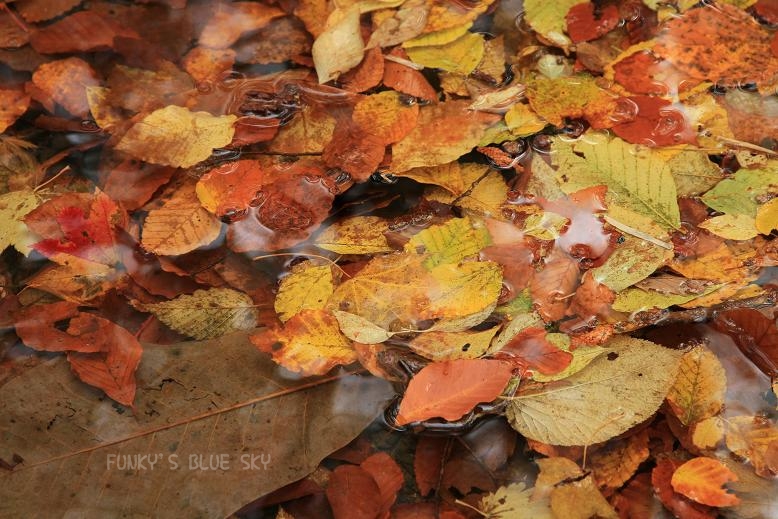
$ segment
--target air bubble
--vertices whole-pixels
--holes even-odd
[[[550,136],[543,134],[539,134],[534,136],[532,140],[530,145],[533,150],[538,153],[543,154],[549,154],[552,141]]]

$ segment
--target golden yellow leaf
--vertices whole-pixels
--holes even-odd
[[[424,193],[428,199],[448,204],[453,204],[484,216],[496,218],[502,216],[502,205],[506,202],[508,189],[502,176],[487,166],[473,163],[464,163],[459,170],[461,183],[466,187],[458,193],[452,194],[447,190],[436,188],[429,189]]]
[[[315,39],[311,52],[318,77],[319,83],[325,83],[358,65],[362,60],[365,51],[360,29],[360,9],[358,5],[354,5],[345,9],[336,8],[329,16],[323,32]]]
[[[525,19],[530,26],[539,34],[553,44],[564,48],[573,43],[566,34],[567,25],[566,16],[571,7],[587,0],[560,0],[552,2],[541,0],[525,0],[524,5]]]
[[[92,117],[99,127],[104,129],[115,125],[123,121],[121,110],[111,105],[110,100],[110,89],[98,86],[87,86],[86,93],[88,103]]]
[[[530,106],[537,115],[556,126],[562,126],[564,117],[583,117],[595,128],[608,128],[614,125],[616,121],[615,116],[618,110],[617,97],[610,92],[598,86],[594,77],[587,74],[580,74],[572,77],[561,77],[553,79],[542,77],[535,78],[527,83],[526,95],[529,101]]]
[[[361,131],[377,136],[385,144],[392,144],[404,138],[417,124],[419,109],[418,104],[408,105],[402,102],[402,94],[393,90],[378,93],[363,97],[356,105],[352,114],[352,120],[360,127]]]
[[[278,292],[275,299],[274,308],[279,318],[283,323],[304,309],[323,309],[334,290],[332,267],[328,265],[314,265],[309,262],[304,262],[294,266],[289,274],[283,277],[280,282]]]
[[[31,190],[13,191],[0,195],[0,241],[0,251],[12,245],[16,250],[25,255],[29,255],[31,246],[36,240],[23,221],[23,217],[37,207],[42,200]]]
[[[537,499],[533,497],[533,488],[528,489],[524,483],[515,483],[499,488],[492,493],[484,495],[481,500],[479,509],[485,519],[513,519],[519,517],[525,517],[535,519],[556,519],[551,510],[548,498]]]
[[[744,264],[744,260],[754,256],[755,252],[739,254],[734,251],[726,244],[722,243],[716,249],[696,258],[676,259],[669,264],[673,270],[690,279],[705,279],[721,283],[734,282],[740,282],[749,277],[749,270]]]
[[[583,472],[572,460],[561,457],[554,457],[537,460],[540,470],[532,500],[549,498],[554,518],[577,519],[588,519],[594,517],[617,519],[618,516],[595,485],[592,475],[588,474],[583,478]]]
[[[141,309],[153,313],[159,320],[178,332],[199,340],[216,338],[238,330],[250,330],[257,326],[257,310],[251,298],[244,293],[229,288],[212,288],[207,290],[198,290],[190,295],[182,295],[172,300],[157,303],[137,304]]]
[[[442,263],[456,263],[468,257],[476,254],[489,243],[489,233],[482,224],[477,224],[467,217],[462,218],[453,218],[442,224],[430,226],[413,236],[405,245],[405,251],[410,253],[425,254],[429,256],[424,265],[430,269]]]
[[[692,425],[692,429],[691,440],[695,447],[701,450],[714,450],[717,446],[723,442],[724,438],[725,424],[724,419],[718,416],[714,416],[702,420]]]
[[[432,4],[427,18],[427,22],[423,30],[423,34],[432,33],[459,26],[466,23],[472,22],[479,16],[485,12],[494,2],[494,0],[477,0],[468,4],[465,10],[459,5],[449,2],[429,2]]]
[[[687,147],[681,152],[668,160],[667,164],[676,183],[678,196],[691,196],[698,195],[707,191],[716,185],[724,176],[721,168],[710,160],[706,152]]]
[[[525,137],[541,131],[546,126],[547,122],[542,119],[526,104],[520,103],[515,103],[504,115],[505,122],[510,131],[518,137]]]
[[[141,238],[141,244],[146,250],[162,255],[176,255],[183,254],[210,243],[219,236],[222,224],[217,218],[202,207],[195,193],[193,184],[175,190],[171,198],[165,201],[161,207],[150,211],[143,223]]]
[[[758,208],[755,223],[757,230],[762,234],[768,235],[774,230],[778,230],[778,198],[774,198]]]
[[[322,153],[325,146],[332,138],[335,127],[335,119],[325,110],[318,109],[312,106],[306,106],[297,113],[289,123],[281,127],[276,136],[269,144],[269,151],[276,153],[292,155]]]
[[[688,426],[718,414],[723,407],[727,384],[726,375],[723,367],[715,354],[703,345],[698,345],[683,355],[676,380],[667,395],[667,399],[673,412],[684,425]]]
[[[683,304],[718,290],[723,285],[710,285],[705,289],[703,293],[679,294],[670,294],[652,290],[646,290],[639,288],[628,288],[618,293],[611,306],[615,311],[631,313],[648,310],[656,308],[661,309],[669,308],[670,306]]]
[[[171,105],[151,113],[131,127],[119,142],[116,148],[136,158],[152,163],[180,167],[190,167],[210,157],[214,148],[226,146],[232,141],[236,116],[230,115],[215,117],[206,112],[192,112],[180,106]]]
[[[333,315],[323,310],[303,310],[287,321],[282,329],[277,328],[265,329],[251,336],[251,340],[258,349],[272,355],[274,361],[289,370],[307,376],[324,374],[338,364],[348,364],[357,360],[357,355],[350,342],[341,332],[337,321]]]
[[[479,331],[445,332],[435,331],[420,334],[408,344],[411,349],[420,355],[436,362],[448,360],[467,359],[472,359],[480,357],[486,353],[492,340],[499,328],[493,327],[487,330]]]
[[[698,227],[705,229],[714,234],[730,240],[748,240],[754,237],[758,234],[756,227],[754,218],[750,216],[742,214],[726,214],[710,218],[700,223]]]
[[[603,448],[593,453],[588,459],[587,465],[592,469],[596,483],[600,488],[615,489],[619,488],[634,475],[640,464],[648,458],[649,454],[648,442],[649,438],[646,429],[624,439],[620,439],[610,442]]]
[[[388,222],[381,218],[373,216],[356,216],[336,221],[317,236],[314,242],[317,247],[340,254],[373,254],[394,251],[389,245],[384,234],[389,230]]]
[[[405,49],[416,47],[435,46],[439,46],[451,43],[467,33],[472,25],[472,22],[432,32],[429,32],[405,41],[401,44]]]
[[[423,46],[407,48],[407,54],[412,61],[428,68],[436,68],[450,72],[467,75],[471,73],[482,60],[484,53],[484,41],[482,35],[466,32],[464,34],[451,42],[440,45]]]

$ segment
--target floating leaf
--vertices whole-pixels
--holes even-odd
[[[727,214],[740,214],[755,217],[759,208],[755,197],[766,192],[778,189],[778,180],[776,176],[778,161],[771,161],[767,167],[755,169],[740,169],[732,178],[724,179],[713,188],[702,196],[702,201],[711,208]]]
[[[667,399],[671,408],[682,424],[689,426],[715,415],[722,409],[727,386],[726,374],[722,365],[714,353],[704,346],[699,345],[684,354],[681,360],[677,378],[667,395]]]
[[[619,488],[635,474],[639,467],[649,456],[649,436],[645,430],[632,435],[625,439],[620,439],[608,443],[604,449],[594,452],[589,459],[588,464],[594,472],[594,478],[600,488],[615,489]]]
[[[337,318],[341,332],[348,338],[358,343],[365,345],[371,345],[381,343],[392,337],[396,333],[393,331],[388,331],[374,324],[361,316],[338,310],[332,310],[332,314]]]
[[[425,265],[428,269],[444,263],[456,263],[468,257],[476,255],[480,250],[488,244],[489,236],[485,228],[479,225],[475,225],[468,217],[462,218],[453,218],[442,224],[428,227],[412,237],[405,246],[405,251],[429,255]]]
[[[608,351],[597,358],[581,371],[562,381],[545,384],[539,388],[520,392],[508,405],[507,416],[513,427],[528,438],[556,445],[589,445],[607,440],[650,418],[659,408],[675,378],[682,352],[664,348],[647,341],[619,336],[603,346]]]
[[[481,359],[470,359],[439,362],[428,365],[412,378],[401,401],[396,421],[398,425],[404,425],[412,422],[425,420],[435,417],[441,417],[447,420],[459,419],[479,403],[492,401],[500,395],[512,376],[512,368],[510,364],[502,361]]]
[[[195,190],[198,198],[204,208],[220,217],[228,213],[234,213],[247,209],[251,201],[256,198],[256,194],[267,180],[267,175],[258,162],[251,160],[240,160],[238,161],[225,163],[213,169],[201,177],[196,184]]]
[[[357,360],[357,355],[350,342],[341,332],[336,318],[331,314],[323,310],[302,310],[286,322],[283,328],[273,328],[265,329],[251,336],[252,343],[261,351],[271,354],[274,361],[289,370],[306,376],[326,374],[335,365],[348,364]]]
[[[479,331],[445,332],[432,331],[420,334],[407,344],[411,349],[420,355],[436,362],[449,360],[470,359],[481,357],[489,350],[490,342],[498,330],[497,326],[486,330]]]
[[[390,52],[385,59],[384,68],[384,73],[382,81],[385,86],[393,89],[399,92],[432,102],[438,102],[437,93],[424,76],[419,71],[412,67],[413,63],[408,60],[405,51],[398,47]]]
[[[587,0],[565,0],[553,2],[546,2],[543,0],[527,0],[524,5],[524,17],[531,27],[539,34],[557,46],[565,47],[573,42],[565,35],[566,29],[566,16],[570,9],[577,4],[585,2]]]
[[[229,144],[234,133],[233,123],[238,119],[233,115],[215,117],[205,112],[191,112],[185,108],[171,105],[153,112],[132,126],[117,145],[117,149],[124,151],[135,157],[153,163],[178,167],[188,167],[208,158],[214,149]]]
[[[337,9],[329,15],[323,32],[317,36],[312,48],[312,55],[318,77],[319,83],[325,83],[358,65],[362,60],[364,52],[364,45],[360,31],[360,5],[354,5],[344,9]]]
[[[176,331],[199,340],[219,337],[234,331],[256,328],[257,311],[253,302],[246,294],[227,288],[212,288],[207,290],[198,290],[190,295],[182,295],[174,299],[157,303],[149,303],[140,305],[143,310],[153,313],[158,319]]]
[[[352,115],[352,119],[362,132],[377,136],[384,145],[392,144],[401,140],[416,126],[419,113],[418,104],[407,105],[402,102],[402,95],[394,91],[385,91],[362,98],[355,106]]]
[[[555,249],[546,260],[543,269],[535,273],[530,283],[530,289],[534,301],[538,308],[538,312],[545,322],[560,320],[564,316],[569,305],[569,296],[573,294],[578,283],[579,277],[579,263],[559,249]]]
[[[536,114],[555,126],[563,126],[564,117],[575,118],[583,117],[595,128],[609,128],[617,121],[617,113],[618,107],[615,96],[597,85],[595,78],[587,74],[582,74],[574,77],[563,77],[552,79],[541,77],[535,78],[527,83],[526,95],[533,110]]]
[[[594,3],[590,2],[579,3],[571,7],[565,16],[567,32],[574,43],[578,43],[597,39],[617,27],[620,21],[620,16],[618,8],[614,5],[608,5],[601,9],[596,9]]]
[[[274,308],[282,322],[286,321],[304,309],[323,309],[333,292],[334,288],[332,269],[331,265],[314,265],[309,262],[306,262],[293,266],[290,273],[281,279],[275,301]]]
[[[330,476],[326,491],[327,499],[332,509],[334,516],[339,518],[378,517],[382,509],[381,490],[373,477],[361,467],[352,465],[343,465],[336,468]]]
[[[516,103],[504,114],[505,123],[509,130],[518,137],[525,137],[541,131],[548,124],[536,114],[528,105],[520,103]]]
[[[676,198],[677,194],[672,174],[663,159],[647,149],[640,149],[617,138],[606,140],[599,139],[596,143],[586,139],[582,139],[572,146],[561,146],[559,141],[555,141],[555,147],[558,151],[554,161],[560,167],[559,176],[563,190],[568,193],[596,185],[608,185],[607,197],[608,205],[615,204],[625,207],[650,218],[663,227],[669,229],[680,229],[680,215]]]
[[[719,461],[715,459],[706,457],[697,457],[686,462],[676,469],[671,480],[672,487],[677,492],[702,504],[719,507],[736,505],[740,503],[740,499],[735,495],[728,492],[721,486],[730,481],[737,481],[737,476]]]
[[[720,285],[710,285],[704,292],[696,294],[668,294],[650,290],[645,290],[638,288],[629,288],[618,293],[612,305],[613,310],[630,313],[653,309],[665,309],[675,305],[680,305],[686,303],[704,295],[709,294],[722,287]]]
[[[693,519],[713,519],[716,515],[711,508],[693,501],[680,494],[675,492],[671,484],[671,479],[674,473],[684,462],[671,456],[665,456],[658,459],[656,467],[652,470],[651,477],[651,481],[655,494],[664,506],[677,516]]]
[[[87,88],[99,85],[99,80],[96,73],[88,63],[79,58],[71,57],[65,59],[54,61],[40,65],[32,76],[32,84],[38,90],[29,92],[33,98],[40,101],[50,112],[54,112],[54,103],[59,104],[74,116],[86,116],[89,112],[89,106],[86,93]]]
[[[543,328],[532,327],[523,330],[514,336],[510,341],[497,351],[492,354],[493,358],[509,362],[523,373],[527,371],[538,372],[547,376],[558,374],[569,366],[573,358],[570,353],[559,348],[546,339],[547,334]]]
[[[684,143],[697,144],[697,131],[692,129],[692,125],[686,116],[683,107],[677,107],[667,100],[651,96],[632,96],[619,99],[619,103],[628,105],[635,113],[634,117],[626,121],[620,121],[612,127],[613,132],[619,137],[627,142],[646,145],[650,147],[675,145]]]
[[[774,230],[778,230],[778,198],[775,198],[758,208],[757,215],[755,221],[755,226],[760,233],[765,235],[769,234]]]
[[[667,162],[676,184],[678,197],[698,195],[707,191],[716,185],[724,176],[721,168],[710,160],[706,152],[687,149],[672,158]]]
[[[178,187],[171,198],[165,201],[161,207],[150,211],[143,223],[141,239],[141,244],[145,249],[160,255],[177,255],[186,253],[212,242],[219,236],[221,229],[221,222],[202,207],[195,194],[193,185]]]

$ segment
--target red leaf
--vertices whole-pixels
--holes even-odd
[[[579,267],[577,262],[556,247],[546,260],[545,268],[534,275],[530,284],[530,291],[539,313],[546,322],[556,321],[564,317],[569,304],[569,297],[574,291],[578,282]]]
[[[573,356],[568,352],[561,350],[545,339],[546,333],[544,329],[536,327],[532,327],[522,331],[513,338],[498,352],[494,355],[494,359],[505,360],[523,372],[530,370],[536,371],[545,375],[553,375],[562,371],[572,362]]]
[[[665,146],[684,143],[697,144],[696,133],[690,126],[683,112],[673,107],[671,102],[660,98],[645,96],[635,96],[622,99],[620,102],[628,102],[634,104],[635,118],[630,121],[614,125],[612,129],[616,135],[631,143],[643,144],[649,146]]]
[[[132,159],[126,159],[114,167],[100,168],[100,178],[103,192],[115,202],[127,210],[131,211],[139,208],[151,199],[157,189],[169,182],[176,170],[175,168],[142,162]]]
[[[373,477],[377,484],[380,491],[381,503],[381,514],[387,513],[394,503],[397,497],[397,494],[402,487],[404,482],[404,476],[399,466],[394,459],[384,452],[380,452],[371,456],[362,462],[360,466]]]
[[[115,228],[125,217],[114,201],[99,190],[95,195],[83,194],[65,194],[46,202],[25,216],[25,222],[34,232],[46,238],[32,246],[40,253],[50,258],[59,254],[66,254],[107,265],[113,265],[118,261],[114,246]]]
[[[570,220],[568,227],[557,240],[556,244],[569,254],[577,258],[598,259],[601,263],[608,257],[604,255],[612,248],[611,234],[604,230],[602,221],[598,218],[598,214],[606,210],[605,198],[607,191],[607,186],[595,186],[572,193],[565,199],[551,201],[541,198],[537,202],[546,210],[559,214]]]
[[[60,352],[69,350],[94,352],[102,350],[102,345],[91,344],[91,349],[82,349],[84,346],[78,338],[66,332],[55,328],[55,323],[72,318],[79,314],[77,304],[65,301],[50,304],[30,306],[22,309],[15,314],[15,321],[16,333],[26,346],[41,351]]]
[[[512,366],[508,363],[496,360],[478,359],[470,359],[433,363],[427,366],[411,379],[400,405],[397,421],[398,425],[439,417],[449,420],[459,419],[479,403],[492,401],[502,392],[512,375]]]
[[[438,488],[440,482],[445,451],[449,440],[445,438],[434,437],[430,436],[419,436],[415,451],[414,462],[414,470],[416,483],[421,496],[426,496],[434,489]]]
[[[758,0],[754,6],[754,10],[758,16],[767,22],[772,25],[778,24],[778,0]]]
[[[713,323],[718,330],[731,336],[743,354],[747,357],[763,372],[772,378],[778,375],[778,328],[773,321],[757,310],[746,308],[725,311],[718,314]]]
[[[104,351],[93,353],[69,352],[68,357],[72,369],[83,382],[102,389],[110,397],[121,404],[132,407],[136,391],[135,372],[142,356],[142,347],[135,337],[123,328],[99,317],[89,314],[81,314],[72,320],[69,331],[93,331],[96,340],[102,341]]]
[[[594,3],[586,2],[574,6],[569,10],[566,16],[567,28],[567,32],[574,43],[577,43],[596,39],[617,27],[620,21],[620,15],[618,9],[615,5],[608,5],[601,9],[596,9]]]
[[[683,461],[673,458],[667,457],[663,457],[658,460],[656,465],[651,474],[651,482],[654,488],[655,493],[664,506],[668,508],[676,517],[682,517],[685,519],[713,519],[716,515],[711,507],[696,503],[689,499],[675,492],[671,484],[671,478],[676,469],[682,465]]]
[[[351,465],[343,465],[338,467],[332,472],[326,492],[327,497],[332,509],[335,519],[372,519],[377,518],[382,509],[382,499],[381,492],[374,478],[363,468]]]

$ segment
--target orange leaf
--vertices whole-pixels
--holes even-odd
[[[386,146],[381,137],[367,132],[359,126],[349,122],[338,126],[334,132],[331,140],[325,148],[322,157],[327,166],[338,168],[350,174],[353,179],[358,182],[367,180],[376,170],[384,158]]]
[[[200,178],[196,185],[196,192],[199,199],[204,208],[220,217],[247,209],[252,200],[256,199],[256,194],[268,180],[267,175],[258,162],[253,160],[240,160],[238,161],[225,163],[211,170]]]
[[[745,83],[769,84],[778,72],[778,60],[774,59],[770,49],[772,35],[755,21],[751,15],[737,7],[724,3],[704,4],[698,8],[688,10],[683,16],[671,17],[658,37],[654,53],[667,60],[684,73],[695,79],[716,82],[724,86],[734,86]]]
[[[198,42],[204,46],[218,49],[227,48],[237,41],[243,33],[260,29],[269,23],[273,19],[284,15],[283,11],[279,8],[258,3],[250,2],[236,2],[232,3],[216,3],[215,13],[210,18],[203,29]]]
[[[722,487],[726,482],[738,480],[738,476],[716,459],[705,457],[697,457],[688,461],[676,469],[672,476],[671,483],[674,490],[702,504],[719,507],[726,506],[734,506],[740,503],[740,499],[733,494],[729,493]]]
[[[590,2],[584,2],[573,6],[568,12],[566,16],[567,31],[571,39],[574,43],[578,43],[596,39],[617,27],[620,21],[620,16],[618,8],[614,5],[608,5],[604,7],[596,9],[594,3]]]
[[[773,321],[757,310],[746,308],[723,311],[717,314],[714,324],[717,329],[731,336],[743,354],[747,357],[761,370],[769,376],[774,377],[778,374],[778,328]]]
[[[384,452],[380,452],[370,456],[361,463],[360,467],[370,474],[376,482],[380,491],[381,505],[381,513],[387,513],[396,500],[397,494],[402,487],[404,482],[404,477],[402,471],[394,459]]]
[[[83,343],[75,336],[55,327],[57,322],[73,318],[80,313],[77,308],[78,304],[63,301],[44,305],[35,305],[20,309],[14,316],[16,332],[19,337],[26,346],[41,351],[60,352],[70,350],[92,352],[100,351],[103,345],[92,342],[88,343]]]
[[[685,143],[690,144],[697,144],[696,131],[692,130],[682,110],[673,107],[671,102],[661,98],[646,96],[635,96],[621,99],[620,102],[634,104],[635,119],[614,125],[612,129],[615,134],[628,142],[650,146],[666,146]]]
[[[381,82],[384,72],[384,57],[379,47],[375,47],[366,51],[361,63],[339,77],[339,81],[342,85],[344,89],[353,92],[363,92],[376,86]]]
[[[449,420],[459,419],[481,402],[489,402],[499,396],[512,376],[512,364],[503,361],[483,359],[469,359],[433,363],[427,366],[411,379],[401,402],[397,418],[398,425],[439,417]]]
[[[54,103],[59,104],[74,116],[85,116],[90,112],[86,94],[86,87],[100,85],[97,75],[88,63],[79,58],[70,57],[65,59],[41,64],[32,76],[32,83],[27,85],[28,91],[34,98],[42,103],[50,112],[54,111]]]
[[[420,72],[404,64],[389,60],[385,60],[383,76],[383,84],[388,87],[405,94],[434,103],[438,100],[435,90]],[[399,47],[390,52],[390,55],[403,59],[408,60],[408,55]]]
[[[189,51],[183,59],[183,65],[186,72],[198,82],[209,81],[216,81],[220,80],[223,74],[232,69],[235,62],[236,54],[234,50],[230,49],[212,49],[198,46]]]
[[[630,91],[636,94],[655,95],[670,95],[687,89],[699,81],[692,81],[667,61],[659,58],[649,51],[641,51],[630,55],[619,61],[613,65],[615,81]]]
[[[665,456],[658,459],[656,465],[651,474],[651,481],[655,493],[664,506],[668,508],[676,517],[682,517],[685,519],[713,519],[717,516],[710,507],[697,503],[675,492],[671,483],[671,479],[677,468],[681,466],[683,462],[675,458]]]
[[[357,103],[353,112],[352,119],[362,131],[380,138],[383,144],[390,144],[400,141],[416,126],[419,114],[419,107],[415,102],[410,105],[403,102],[402,95],[396,92],[387,91],[361,98]]]
[[[370,473],[361,467],[350,465],[341,465],[334,470],[330,476],[326,494],[335,519],[359,519],[376,518],[382,509],[382,498],[380,488]]]
[[[0,132],[3,132],[17,120],[20,116],[26,112],[30,102],[30,96],[21,90],[13,89],[0,89]]]
[[[546,322],[556,321],[564,317],[569,304],[569,296],[573,293],[578,283],[579,267],[577,262],[556,247],[546,260],[544,268],[539,272],[535,273],[530,284],[530,291],[539,313]]]
[[[568,313],[571,315],[575,315],[584,320],[588,320],[593,317],[606,316],[610,313],[610,308],[615,298],[615,293],[608,287],[604,284],[598,282],[592,274],[588,271],[582,278],[582,283],[577,289],[571,303]]]
[[[498,352],[494,355],[495,359],[507,361],[523,372],[527,370],[537,371],[545,375],[554,375],[564,370],[572,362],[573,356],[568,352],[561,350],[546,339],[546,333],[543,328],[531,327],[520,332],[512,339]]]
[[[13,4],[17,12],[23,17],[25,21],[33,23],[49,20],[69,11],[84,1],[82,0],[19,0]]]

